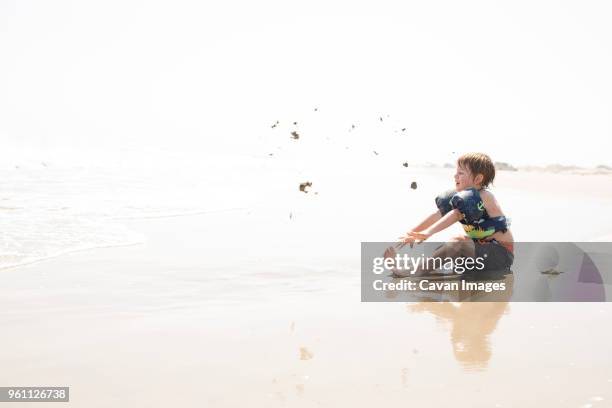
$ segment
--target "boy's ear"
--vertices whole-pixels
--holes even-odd
[[[475,176],[474,181],[475,184],[482,185],[482,180],[483,182],[484,178],[483,174],[480,174],[480,173]]]

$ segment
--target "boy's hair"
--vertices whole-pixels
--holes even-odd
[[[495,167],[492,161],[488,155],[481,153],[466,153],[458,158],[457,162],[460,167],[468,168],[474,177],[480,173],[483,177],[481,185],[484,189],[491,183],[492,183],[495,177]]]

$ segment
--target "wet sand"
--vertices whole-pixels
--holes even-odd
[[[168,242],[174,229],[185,230],[194,241],[206,228],[208,219],[199,217],[134,222],[132,227],[144,231],[150,238],[147,245],[85,252],[3,272],[1,304],[3,327],[0,384],[49,384],[71,386],[71,406],[267,406],[369,406],[383,402],[438,406],[449,405],[470,407],[511,406],[604,406],[612,397],[612,359],[606,350],[612,337],[609,328],[612,309],[608,304],[404,303],[359,303],[359,276],[305,268],[290,268],[273,262],[250,273],[235,274],[231,268],[205,266],[206,254],[196,255],[188,248],[173,246]]]
[[[606,303],[360,303],[359,253],[354,239],[330,245],[348,232],[347,224],[319,221],[308,213],[308,205],[325,210],[325,195],[317,202],[295,201],[299,207],[293,220],[275,218],[277,208],[127,222],[130,228],[148,237],[145,245],[87,251],[21,267],[1,271],[0,314],[4,334],[0,339],[0,384],[71,386],[71,407],[143,406],[273,407],[368,406],[383,404],[476,407],[606,406],[612,399],[612,358],[610,352],[612,307]],[[362,217],[364,235],[382,225],[389,232],[400,228],[393,215],[379,213]],[[534,201],[526,194],[509,206],[519,215],[522,205]],[[595,236],[599,224],[595,221],[591,224],[582,223],[584,236]],[[364,205],[356,210],[348,207],[338,218],[366,213]],[[550,196],[563,196],[563,189],[550,189]],[[423,202],[430,201],[426,180],[424,189]],[[500,189],[499,194],[511,197],[512,189]],[[518,230],[528,231],[518,216]],[[327,234],[320,235],[321,225],[327,225]],[[403,203],[391,202],[393,209]],[[581,221],[570,217],[568,223]]]

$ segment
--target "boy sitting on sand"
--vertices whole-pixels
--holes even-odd
[[[468,153],[458,158],[455,177],[455,189],[447,191],[436,198],[437,211],[429,216],[402,237],[397,247],[423,242],[436,233],[442,231],[459,220],[467,235],[454,238],[434,251],[433,257],[450,258],[466,257],[483,259],[484,270],[491,271],[503,270],[508,271],[514,260],[513,249],[514,240],[500,207],[492,193],[486,188],[495,178],[495,166],[488,155],[480,153]],[[422,267],[413,272],[394,270],[393,275],[399,277],[420,276],[433,271]],[[384,256],[394,258],[396,253],[394,248],[388,248]]]

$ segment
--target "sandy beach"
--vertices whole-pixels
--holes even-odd
[[[612,166],[609,141],[612,130],[612,2],[455,2],[246,1],[0,0],[0,228],[0,406],[38,407],[37,402],[2,403],[5,387],[69,387],[71,400],[53,405],[77,408],[228,408],[323,407],[612,408],[612,214]],[[456,265],[432,267],[436,276],[393,276],[391,267],[377,274],[371,267],[398,239],[439,214],[434,198],[451,189],[466,191],[480,183],[455,165],[468,152],[480,152],[471,166],[486,179],[497,169],[490,191],[501,208],[485,194],[487,218],[475,199],[471,235],[479,238],[496,229],[502,242],[481,247],[493,278],[458,272]],[[467,231],[456,222],[402,254],[431,245],[432,251]],[[432,289],[378,291],[371,282],[380,277],[380,284],[434,283]],[[474,284],[465,288],[436,286],[435,281]],[[471,255],[471,243],[455,241],[454,246]],[[504,286],[496,293],[483,280]],[[442,224],[461,216],[451,210]]]
[[[0,384],[64,384],[71,387],[71,406],[207,406],[211,407],[260,406],[370,406],[378,403],[478,407],[605,406],[612,398],[612,361],[606,351],[612,335],[608,327],[612,311],[607,303],[360,303],[359,240],[371,237],[393,237],[411,224],[409,209],[431,201],[431,192],[445,184],[447,169],[418,169],[411,174],[424,186],[415,191],[399,190],[397,199],[384,202],[371,198],[368,205],[350,208],[359,193],[340,179],[327,181],[340,191],[320,187],[318,197],[298,192],[285,204],[180,217],[123,220],[125,227],[145,237],[143,244],[83,251],[1,271],[0,316],[3,327]],[[572,204],[560,199],[575,176],[501,172],[496,193],[515,220],[515,236],[569,239],[578,231],[581,239],[599,236],[608,225],[564,212]],[[600,176],[581,176],[580,204],[596,210],[610,205],[610,196],[603,196]],[[524,220],[536,216],[545,199],[547,211],[564,216],[563,229],[547,230],[557,224],[550,220],[528,225]],[[407,176],[387,177],[386,188]],[[532,188],[534,177],[546,190]],[[409,214],[399,225],[397,213]]]

